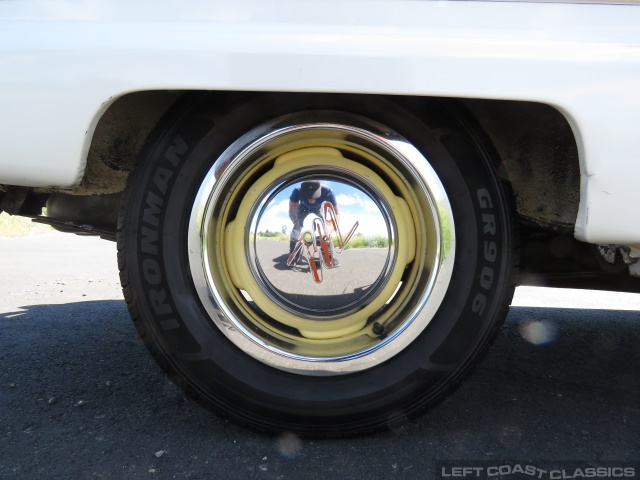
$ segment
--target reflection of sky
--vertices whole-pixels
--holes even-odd
[[[358,220],[359,224],[356,234],[361,233],[365,235],[387,235],[387,228],[383,217],[375,203],[364,193],[354,187],[335,181],[322,181],[322,185],[331,188],[337,201],[340,214],[340,227],[344,236]],[[294,188],[299,187],[298,183],[285,189],[274,198],[262,217],[257,230],[263,232],[267,230],[281,232],[284,225],[288,234],[291,230],[292,223],[289,217],[289,198]]]

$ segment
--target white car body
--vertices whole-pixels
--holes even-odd
[[[418,1],[291,2],[287,1],[236,2],[14,1],[0,1],[0,184],[39,187],[69,187],[81,181],[95,126],[108,106],[125,93],[149,90],[198,90],[360,93],[536,101],[557,108],[571,125],[578,148],[581,178],[579,211],[575,226],[575,238],[592,243],[640,244],[640,224],[630,215],[640,203],[640,5],[593,4]]]

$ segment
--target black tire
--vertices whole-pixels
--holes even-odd
[[[450,103],[432,100],[419,103],[379,97],[315,95],[243,95],[234,100],[213,94],[185,96],[167,115],[149,139],[124,196],[118,230],[118,257],[124,294],[137,329],[154,358],[186,392],[221,415],[260,430],[318,436],[349,435],[383,429],[420,414],[453,390],[487,350],[505,316],[513,294],[516,245],[511,198],[497,175],[493,150],[464,112]],[[455,228],[455,255],[438,307],[404,345],[386,356],[384,361],[333,370],[325,373],[273,367],[268,357],[248,353],[232,336],[240,324],[260,330],[258,340],[268,343],[272,319],[259,310],[254,319],[238,319],[249,308],[239,300],[224,300],[233,296],[233,285],[218,283],[215,271],[211,276],[215,292],[223,301],[223,307],[205,298],[194,272],[190,232],[195,200],[207,174],[220,179],[228,169],[223,153],[246,133],[291,114],[307,118],[315,113],[349,122],[383,126],[380,131],[395,131],[425,156],[446,192]],[[430,236],[430,223],[416,225],[419,251],[402,274],[403,303],[389,301],[397,331],[387,331],[371,340],[374,347],[392,345],[394,335],[406,326],[402,317],[414,307],[413,290],[421,292],[420,302],[433,293],[423,279],[431,269],[418,269],[428,242],[418,235]],[[226,180],[230,196],[213,201],[230,219],[241,210],[237,205],[249,187],[238,186],[241,174],[229,174]],[[370,167],[385,180],[397,174],[394,192],[401,190],[403,178],[414,187],[407,165],[395,165],[392,158],[387,166]],[[351,350],[340,350],[342,363],[349,366]],[[427,202],[421,197],[406,201],[416,209]],[[294,350],[306,352],[306,337]],[[366,327],[377,331],[371,315]],[[344,275],[346,261],[341,259],[340,273]],[[303,353],[305,362],[314,354]],[[222,228],[211,223],[211,231]]]

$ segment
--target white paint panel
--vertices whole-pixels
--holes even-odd
[[[383,93],[540,101],[558,107],[571,123],[578,140],[583,178],[583,188],[576,236],[594,242],[640,243],[640,225],[629,221],[628,207],[640,204],[640,190],[633,187],[640,175],[640,10],[637,6],[560,4],[404,1],[252,2],[46,1],[20,2],[0,1],[0,183],[39,186],[69,186],[80,180],[94,125],[110,99],[131,91],[154,89],[198,89]]]

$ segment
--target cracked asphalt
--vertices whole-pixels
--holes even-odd
[[[541,467],[569,460],[584,465],[631,465],[640,476],[640,294],[564,290],[519,287],[507,321],[488,357],[460,389],[427,415],[379,435],[339,440],[303,440],[291,435],[267,436],[227,423],[185,398],[154,364],[131,325],[118,282],[115,244],[95,238],[83,238],[68,234],[54,233],[32,237],[0,239],[0,479],[162,479],[166,478],[285,479],[439,478],[441,462],[491,465],[526,461]]]

